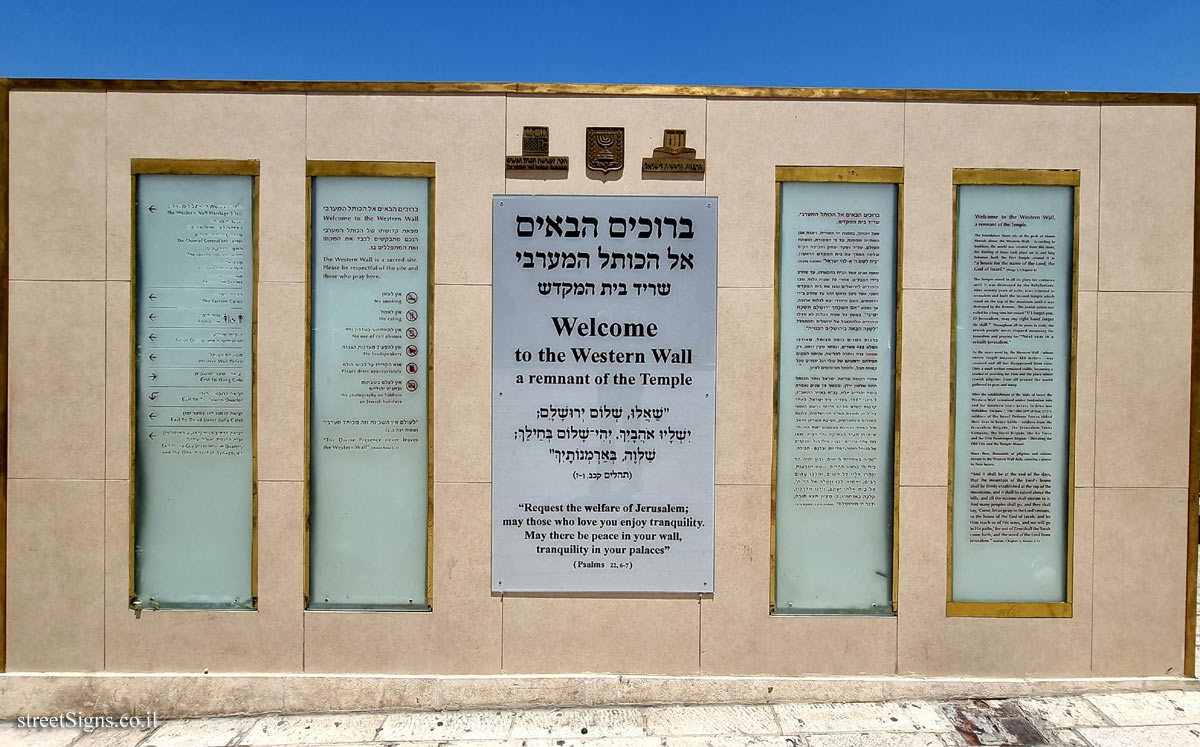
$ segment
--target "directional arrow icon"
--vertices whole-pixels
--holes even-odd
[[[154,341],[158,338],[156,338],[156,334],[152,333],[147,337],[150,341]]]
[[[156,381],[158,377],[157,373],[152,372],[149,377],[151,381]]]
[[[150,393],[149,398],[151,400],[155,400],[160,392],[155,391],[155,392]]]
[[[153,213],[157,210],[155,205],[151,205],[147,208],[149,212]]]
[[[157,434],[155,432],[151,432],[148,437],[153,440],[154,439],[155,439]]]
[[[156,300],[157,296],[154,294],[150,294],[148,297],[148,299],[152,301]]]
[[[151,354],[147,357],[149,357],[149,360],[153,361],[157,359],[157,358],[156,354]]]
[[[152,321],[153,321],[156,319],[156,315],[152,313],[152,314],[149,315],[148,319]]]
[[[151,411],[148,415],[148,419],[152,420],[156,419],[156,413]]]

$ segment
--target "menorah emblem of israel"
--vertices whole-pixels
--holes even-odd
[[[586,131],[586,166],[588,170],[597,171],[605,173],[623,169],[624,163],[624,128],[618,127],[589,127]]]

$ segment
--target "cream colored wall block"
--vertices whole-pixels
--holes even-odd
[[[1194,194],[1196,107],[1104,106],[1101,114],[1103,151],[1102,156],[1100,289],[1105,290],[1169,290],[1186,291],[1191,289],[1195,198]]]
[[[104,669],[104,627],[103,608],[104,586],[104,481],[8,480],[8,545],[6,621],[7,671],[94,671]]]
[[[1098,294],[1098,360],[1096,390],[1096,485],[1100,487],[1185,487],[1188,479],[1188,419],[1191,309],[1189,293],[1107,293]]]
[[[303,480],[305,459],[305,379],[306,289],[303,283],[261,283],[258,289],[256,369],[257,464],[259,480]]]
[[[503,600],[504,625],[503,670],[506,674],[579,672],[657,674],[699,674],[699,655],[698,651],[700,612],[698,598],[545,598],[508,595]]]
[[[1098,292],[1080,292],[1077,301],[1077,317],[1075,379],[1075,409],[1074,480],[1076,486],[1091,486],[1095,484],[1096,415],[1097,327]]]
[[[131,395],[132,358],[131,345],[131,312],[130,283],[126,281],[112,281],[105,284],[106,295],[105,326],[105,438],[104,442],[105,474],[106,479],[130,479]]]
[[[722,288],[718,290],[717,330],[718,366],[716,401],[716,484],[746,484],[769,485],[771,480],[772,451],[774,444],[772,427],[774,400],[773,387],[774,345],[770,323],[773,316],[774,293],[769,289]]]
[[[491,482],[491,288],[487,286],[440,285],[435,288],[433,326],[433,427],[434,479],[440,482]]]
[[[1096,489],[1095,553],[1094,674],[1153,675],[1182,673],[1184,647],[1194,643],[1184,641],[1186,529],[1186,489]]]
[[[105,375],[105,286],[103,282],[12,281],[9,287],[9,451],[8,474],[9,478],[103,479],[105,470]]]
[[[946,485],[948,477],[948,451],[950,420],[950,364],[951,306],[950,291],[905,290],[902,297],[903,311],[900,354],[901,364],[901,388],[899,408],[900,427],[898,455],[901,485],[926,486]]]
[[[9,274],[13,279],[105,279],[105,93],[93,93],[13,91],[10,95],[9,192],[10,224]]]

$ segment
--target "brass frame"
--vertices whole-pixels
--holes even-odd
[[[252,177],[252,299],[253,309],[251,331],[252,358],[251,363],[251,441],[252,487],[251,606],[250,610],[211,608],[168,608],[162,611],[181,612],[195,611],[216,612],[235,612],[258,611],[258,417],[257,408],[258,364],[259,268],[259,211],[260,165],[258,160],[132,158],[131,162],[130,237],[130,313],[129,320],[130,354],[129,533],[129,564],[128,589],[129,609],[136,614],[153,609],[135,605],[136,541],[137,388],[137,177],[150,174],[199,175],[235,175]]]
[[[593,96],[701,97],[720,98],[961,102],[992,103],[1109,103],[1155,105],[1173,104],[1194,105],[1198,99],[1195,93],[1100,92],[1015,90],[831,88],[827,87],[771,87],[630,84],[592,84],[513,82],[312,81],[259,81],[14,78],[7,81],[14,90],[87,91],[229,92],[363,94],[527,94]]]
[[[1185,607],[1184,676],[1196,677],[1197,577],[1197,557],[1200,538],[1200,305],[1197,301],[1200,296],[1200,97],[1197,97],[1196,105],[1193,228],[1193,267],[1192,292],[1189,443],[1189,473],[1187,511],[1187,546]]]
[[[893,615],[898,611],[900,472],[900,430],[902,334],[904,203],[904,167],[775,166],[775,223],[773,317],[774,340],[771,481],[769,604],[770,614],[776,613],[777,479],[780,349],[780,259],[782,248],[781,227],[782,205],[782,184],[786,182],[853,183],[883,183],[897,185],[896,204],[896,273],[893,432],[893,502],[891,604]]]
[[[1044,170],[959,168],[953,171],[953,210],[950,336],[950,405],[948,459],[946,617],[1028,618],[1072,618],[1073,592],[1073,563],[1075,520],[1075,465],[1077,342],[1079,285],[1078,280],[1079,250],[1080,172],[1076,170]],[[958,189],[960,185],[1009,185],[1072,186],[1073,215],[1072,242],[1071,333],[1068,375],[1069,379],[1068,427],[1066,585],[1064,602],[957,602],[953,600],[954,456],[956,400],[956,352],[958,228]]]
[[[306,165],[305,190],[306,219],[305,240],[305,362],[304,385],[304,563],[303,604],[305,613],[338,612],[403,612],[414,613],[433,612],[434,499],[434,379],[435,223],[436,210],[435,206],[436,164],[431,162],[340,161],[334,160],[307,160]],[[427,276],[428,288],[426,393],[427,403],[427,526],[425,610],[396,610],[371,608],[327,610],[310,608],[310,549],[311,545],[310,504],[312,322],[311,315],[312,283],[312,178],[323,176],[345,177],[349,176],[423,178],[428,179],[428,219]]]
[[[8,422],[9,310],[9,128],[10,85],[8,81],[0,79],[0,672],[6,671],[7,628],[7,490]]]

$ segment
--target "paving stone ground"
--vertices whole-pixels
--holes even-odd
[[[328,747],[439,747],[446,744],[467,747],[858,747],[949,747],[963,745],[1049,745],[1059,747],[1099,747],[1200,745],[1200,692],[1167,691],[1005,699],[847,703],[786,703],[767,705],[616,707],[545,709],[507,709],[181,719],[163,722],[150,731],[107,729],[85,734],[77,729],[22,729],[11,723],[0,724],[0,747],[215,747],[324,745]]]

